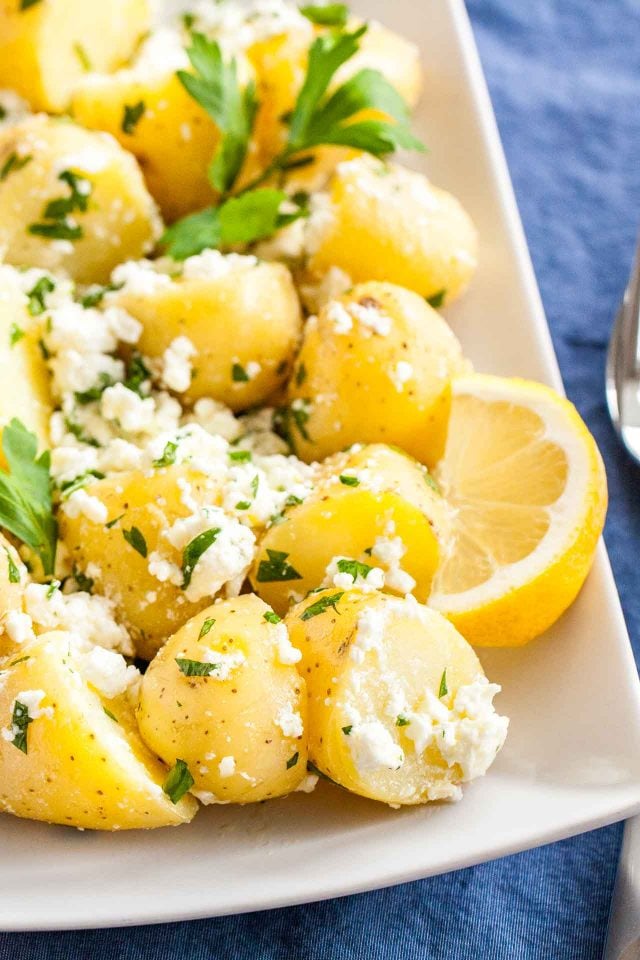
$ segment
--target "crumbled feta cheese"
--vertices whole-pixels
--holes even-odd
[[[402,749],[394,740],[387,728],[380,721],[372,720],[353,725],[348,738],[349,747],[355,764],[359,772],[364,773],[379,769],[398,770],[404,762],[404,754]]]
[[[353,328],[353,319],[351,314],[347,308],[341,303],[337,301],[332,301],[327,305],[325,315],[327,320],[332,323],[334,332],[340,335],[347,334],[351,332]]]
[[[350,646],[350,658],[355,662],[360,664],[364,662],[368,652],[372,651],[378,656],[382,655],[385,629],[387,625],[387,613],[385,608],[375,605],[371,605],[362,610],[358,617],[355,637]]]
[[[236,767],[235,758],[232,756],[225,756],[219,761],[218,768],[219,774],[221,778],[226,778],[230,777],[235,773]]]
[[[402,569],[401,564],[402,557],[406,554],[406,547],[400,537],[377,537],[372,550],[372,556],[379,561],[385,570],[386,587],[401,594],[409,594],[415,589],[416,581],[410,574]]]
[[[288,665],[298,663],[302,658],[302,653],[292,645],[286,627],[284,623],[277,623],[270,626],[275,641],[277,658],[280,663],[284,665]]]
[[[53,707],[41,707],[40,705],[46,694],[44,690],[37,690],[28,690],[20,691],[10,705],[10,718],[13,718],[14,710],[16,703],[20,703],[27,709],[27,713],[30,720],[34,721],[42,717],[53,717]],[[1,733],[4,740],[11,742],[25,730],[18,725],[13,723],[7,728],[2,729]]]
[[[323,586],[335,586],[341,590],[358,589],[364,591],[383,590],[385,583],[385,575],[383,569],[376,567],[370,567],[364,574],[358,569],[356,575],[350,572],[339,570],[340,562],[353,563],[351,558],[339,556],[332,559],[326,569]]]
[[[6,614],[4,621],[4,630],[12,642],[18,644],[22,644],[36,638],[33,629],[33,622],[30,616],[23,612],[12,610]]]
[[[193,368],[191,361],[197,354],[197,350],[189,338],[185,336],[179,336],[172,341],[170,345],[164,352],[162,358],[162,379],[165,386],[174,391],[180,393],[185,392],[191,384]]]
[[[235,440],[239,437],[241,430],[240,424],[228,407],[209,397],[205,397],[197,400],[194,406],[192,415],[188,421],[199,425],[210,434],[220,436],[230,442]]]
[[[389,376],[398,392],[402,392],[406,383],[413,377],[414,373],[412,365],[405,361],[398,361],[391,370]]]
[[[88,682],[106,698],[111,699],[124,693],[130,685],[138,680],[139,672],[134,666],[127,666],[125,659],[121,655],[97,646],[82,655],[79,664],[79,669],[84,679]]]
[[[102,414],[106,419],[116,421],[127,433],[137,433],[147,431],[153,422],[155,410],[154,400],[149,397],[143,398],[119,382],[113,386],[109,387],[103,392],[100,405]]]
[[[100,646],[132,657],[134,653],[134,646],[125,628],[115,620],[115,609],[113,603],[105,597],[80,591],[68,594],[58,590],[51,593],[49,587],[45,584],[30,583],[26,588],[24,597],[25,609],[41,632],[56,630],[68,631],[90,644]],[[99,575],[99,570],[92,569],[92,565],[88,565],[86,572],[88,576]]]
[[[235,271],[253,269],[258,263],[256,256],[237,254],[223,254],[213,249],[208,249],[199,254],[188,258],[182,263],[182,278],[189,281],[198,280],[215,280],[225,277]]]
[[[108,517],[108,510],[105,504],[97,497],[89,494],[82,488],[74,491],[63,504],[61,509],[70,519],[75,519],[82,515],[92,522],[99,524],[106,524]]]
[[[30,112],[30,108],[29,104],[11,89],[0,89],[0,114],[2,118],[0,121],[0,127],[4,125],[11,125],[18,122],[28,116]]]
[[[155,263],[149,260],[141,260],[137,261],[128,261],[117,266],[111,274],[111,283],[120,289],[120,292],[137,297],[148,297],[169,289],[173,281],[169,275],[157,270]]]
[[[303,733],[303,723],[299,712],[294,711],[292,703],[288,703],[280,709],[276,716],[275,721],[276,725],[280,728],[284,736],[296,738],[301,737]]]

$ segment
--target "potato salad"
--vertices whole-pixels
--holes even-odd
[[[505,742],[509,721],[493,707],[501,686],[487,678],[474,647],[523,645],[547,629],[574,600],[590,567],[606,511],[606,481],[596,445],[572,405],[544,385],[475,373],[442,309],[464,295],[478,268],[478,237],[464,205],[410,165],[427,149],[411,125],[424,71],[417,47],[381,24],[358,19],[342,2],[299,6],[289,0],[196,0],[181,16],[156,24],[149,0],[0,0],[0,812],[85,829],[118,830],[186,824],[203,805],[255,803],[304,791],[341,789],[390,807],[460,800],[464,785],[486,774]]]

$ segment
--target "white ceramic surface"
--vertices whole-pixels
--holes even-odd
[[[497,707],[513,719],[507,744],[487,777],[468,789],[461,804],[394,811],[323,784],[312,797],[300,795],[247,809],[218,807],[202,810],[191,826],[148,833],[103,835],[18,821],[8,816],[0,818],[0,929],[70,928],[165,921],[260,909],[346,894],[448,871],[567,836],[626,817],[640,810],[640,700],[637,676],[604,549],[576,605],[548,635],[523,650],[482,653],[489,676],[505,686]],[[491,109],[462,0],[362,0],[357,9],[381,19],[421,43],[426,67],[426,95],[416,124],[431,149],[425,166],[436,182],[454,191],[469,209],[481,232],[481,270],[471,293],[448,314],[477,368],[500,374],[521,374],[559,386],[559,377]]]

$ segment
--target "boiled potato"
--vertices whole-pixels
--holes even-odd
[[[169,32],[159,31],[150,36],[134,66],[114,74],[88,75],[75,89],[72,104],[73,116],[85,127],[109,132],[138,159],[149,190],[159,205],[165,219],[171,222],[193,211],[210,205],[216,199],[208,177],[208,167],[220,140],[220,133],[215,123],[196,101],[188,94],[174,72],[177,66],[188,67],[187,59],[181,47],[176,58]],[[146,62],[153,57],[157,64],[151,69]]]
[[[10,630],[13,630],[12,617],[22,612],[22,600],[24,591],[28,578],[28,573],[14,546],[0,532],[0,658],[11,652],[14,648],[14,642],[7,631],[7,622],[9,617]]]
[[[152,247],[161,227],[154,203],[147,191],[136,161],[108,135],[87,131],[67,120],[38,115],[0,131],[0,168],[7,172],[0,180],[0,248],[4,248],[4,261],[19,266],[37,266],[47,270],[62,272],[83,283],[106,282],[115,265],[128,258],[137,258]]]
[[[297,454],[306,460],[320,459],[355,442],[388,442],[399,446],[429,466],[433,466],[444,452],[451,401],[451,378],[463,369],[461,346],[444,320],[418,294],[388,283],[372,282],[358,285],[342,297],[325,305],[317,320],[310,320],[306,325],[303,343],[289,387],[288,398],[292,413],[290,426]]]
[[[477,263],[477,238],[473,223],[458,201],[450,194],[433,186],[424,176],[391,163],[384,163],[369,157],[361,157],[339,165],[329,184],[329,196],[317,204],[307,229],[310,274],[321,277],[333,266],[342,269],[356,282],[371,280],[388,281],[408,288],[438,304],[449,303],[464,292],[475,272]]]
[[[291,611],[285,620],[293,643],[304,654],[299,668],[307,683],[309,695],[309,758],[325,775],[355,793],[395,805],[459,798],[460,784],[485,773],[505,739],[508,721],[495,713],[491,701],[500,688],[487,682],[477,656],[459,633],[441,615],[409,598],[403,600],[381,594],[350,591],[337,594],[335,589],[313,594]]]
[[[223,255],[213,249],[184,261],[182,269],[171,260],[172,275],[157,274],[154,282],[148,266],[146,270],[136,269],[136,265],[128,264],[114,272],[114,281],[125,280],[125,287],[111,298],[142,323],[143,331],[138,346],[144,355],[160,359],[178,337],[186,337],[191,343],[193,378],[181,398],[188,403],[202,397],[212,397],[236,411],[252,407],[262,402],[284,382],[292,364],[301,329],[300,305],[289,271],[282,264],[262,262],[251,256]]]
[[[55,286],[54,279],[36,271],[20,274],[11,267],[0,265],[0,431],[15,416],[38,438],[39,450],[49,447],[49,433],[48,426],[51,408],[48,374],[39,344],[41,329],[38,313],[40,309],[40,290],[43,304],[46,302],[46,292]],[[0,467],[6,466],[4,454],[0,446]],[[26,287],[32,294],[31,298],[22,291]]]
[[[368,565],[387,567],[387,587],[402,592],[412,589],[421,600],[426,600],[438,562],[441,543],[445,543],[447,532],[447,511],[424,467],[402,453],[380,444],[363,447],[327,460],[321,477],[311,494],[301,503],[288,507],[279,521],[271,526],[262,538],[251,573],[251,582],[257,593],[280,613],[285,613],[292,598],[299,599],[322,583],[332,560],[337,557],[351,558]]]
[[[104,4],[87,3],[82,0],[37,0],[27,3],[22,0],[3,0],[0,4],[0,86],[10,87],[29,100],[34,108],[59,113],[67,107],[73,86],[87,70],[109,71],[126,61],[149,26],[150,20],[150,0],[111,0]]]
[[[306,689],[293,664],[301,655],[291,647],[285,627],[261,600],[252,594],[216,603],[188,622],[172,637],[149,666],[142,683],[137,716],[140,732],[147,745],[170,765],[182,757],[195,781],[194,794],[205,803],[228,802],[248,803],[284,795],[296,789],[307,773]]]
[[[72,634],[52,631],[24,645],[18,657],[0,664],[0,714],[3,728],[0,732],[0,810],[23,817],[84,828],[111,830],[167,826],[190,821],[197,810],[197,802],[188,795],[174,803],[163,790],[169,772],[141,742],[126,687],[138,671],[127,667],[122,656],[83,644]]]
[[[217,559],[228,580],[243,574],[252,557],[254,537],[248,529],[227,518],[216,508],[208,521],[208,512],[217,500],[219,492],[213,480],[187,467],[169,466],[149,474],[142,471],[116,475],[93,483],[68,500],[60,510],[60,531],[72,563],[95,583],[96,590],[114,601],[117,616],[130,632],[139,656],[150,659],[167,638],[191,617],[210,603],[220,587],[215,581],[216,571],[194,569],[190,584],[184,590],[184,551],[188,543],[206,529],[225,528],[218,536],[216,550],[228,554]],[[179,520],[183,520],[185,544],[179,548],[172,541],[180,542]]]

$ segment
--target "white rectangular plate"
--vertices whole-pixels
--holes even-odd
[[[192,825],[177,829],[112,835],[76,831],[2,817],[0,824],[0,929],[14,930],[109,926],[175,920],[262,909],[347,894],[452,870],[572,835],[625,817],[640,811],[640,701],[637,675],[606,556],[602,547],[594,570],[574,607],[550,633],[525,649],[481,654],[489,676],[504,685],[497,707],[513,720],[506,746],[487,777],[466,790],[462,803],[394,811],[323,784],[312,794],[245,808],[215,807],[202,810]],[[416,125],[431,149],[425,166],[434,181],[457,194],[473,215],[481,236],[481,268],[471,293],[447,313],[478,370],[536,378],[560,388],[560,380],[485,85],[462,0],[394,0],[362,0],[358,11],[378,18],[421,44],[427,74],[426,94]]]

